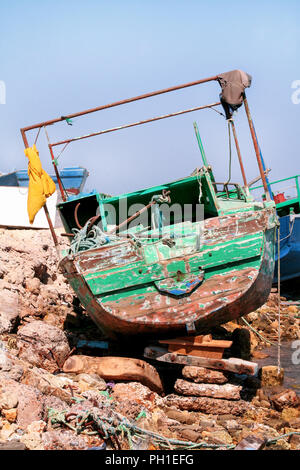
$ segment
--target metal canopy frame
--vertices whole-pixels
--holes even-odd
[[[115,102],[64,116],[29,126],[20,129],[25,148],[29,146],[27,137],[27,133],[32,130],[44,128],[63,121],[67,121],[71,119],[107,109],[119,106],[163,94],[213,81],[218,81],[218,75],[151,92]],[[72,138],[52,143],[48,139],[48,145],[59,187],[63,201],[66,201],[66,196],[56,164],[53,147],[61,145],[67,145],[72,142],[119,130],[144,124],[207,108],[212,108],[221,105],[221,101],[210,104],[196,107],[132,123],[96,132],[79,137]],[[272,199],[269,193],[260,153],[259,146],[252,120],[246,95],[244,93],[244,104],[247,118],[254,147],[260,174],[268,201]],[[245,188],[248,187],[237,136],[233,120],[231,119],[231,124]],[[46,204],[44,206],[45,212],[55,245],[58,245],[57,239],[48,211]]]

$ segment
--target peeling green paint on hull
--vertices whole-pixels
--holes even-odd
[[[132,336],[140,334],[155,337],[170,337],[188,333],[196,334],[253,311],[265,302],[271,288],[274,266],[274,242],[276,217],[273,206],[251,211],[242,211],[205,220],[202,227],[200,248],[197,239],[199,223],[191,224],[184,237],[176,239],[175,247],[169,247],[157,241],[150,241],[141,247],[135,245],[134,241],[121,239],[117,242],[79,253],[74,256],[66,256],[61,262],[62,269],[81,302],[97,325],[111,337],[122,335]],[[200,271],[204,273],[204,278],[185,294],[176,296],[159,289],[167,282],[174,286],[173,293],[183,281],[188,285]]]

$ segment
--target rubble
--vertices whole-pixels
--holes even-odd
[[[276,366],[263,366],[261,370],[261,378],[262,386],[265,387],[269,387],[278,385],[282,385],[284,377],[284,369],[283,371],[282,367],[278,374],[278,367]]]
[[[70,348],[65,333],[55,326],[46,324],[43,321],[35,320],[26,325],[22,326],[18,331],[18,335],[17,345],[19,349],[19,357],[34,365],[44,368],[50,372],[54,372],[62,367],[70,352]]]
[[[273,403],[274,407],[276,410],[281,411],[285,408],[295,407],[299,407],[300,409],[300,400],[295,391],[291,390],[285,390],[277,394],[272,396],[271,399],[272,404]]]
[[[209,414],[215,414],[219,415],[226,414],[230,414],[234,416],[242,416],[249,406],[245,401],[240,400],[236,401],[232,401],[212,398],[203,397],[185,396],[180,396],[172,394],[168,395],[164,398],[164,404],[167,406],[174,406],[181,410],[196,411],[200,411]]]
[[[208,369],[203,367],[189,366],[185,366],[182,371],[182,376],[193,381],[196,383],[202,383],[223,384],[228,381],[227,377],[221,372],[213,370]]]
[[[14,292],[7,289],[2,289],[4,290],[0,290],[0,334],[9,333],[13,331],[17,323],[19,317],[18,306],[18,293]]]
[[[167,382],[166,396],[156,369],[147,362],[135,358],[136,371],[145,366],[152,377],[150,382],[140,383],[142,373],[122,375],[118,369],[108,371],[103,369],[105,358],[87,356],[92,353],[101,355],[101,350],[92,349],[95,342],[104,338],[81,308],[73,292],[57,269],[57,255],[47,230],[0,230],[0,449],[59,450],[84,450],[93,448],[130,449],[127,433],[118,431],[119,423],[130,432],[132,449],[160,449],[172,442],[173,449],[184,448],[184,443],[191,442],[200,447],[233,449],[240,443],[247,447],[300,450],[300,409],[297,391],[282,386],[283,375],[277,375],[277,366],[264,366],[260,378],[239,376],[229,371],[223,372],[202,367],[184,366],[173,382]],[[235,356],[245,360],[252,353],[252,360],[264,355],[263,348],[268,344],[265,340],[276,342],[278,305],[277,294],[272,293],[265,305],[244,317],[251,328],[240,319],[218,328],[218,334],[224,334],[227,340],[232,340]],[[299,306],[289,304],[282,297],[281,338],[291,340],[300,338]],[[61,248],[65,248],[66,241],[57,230]],[[125,358],[115,358],[120,365]],[[161,377],[166,381],[162,367]],[[112,428],[115,434],[108,434]]]
[[[176,392],[182,395],[205,397],[220,398],[230,400],[240,400],[240,391],[243,387],[230,384],[221,385],[215,384],[195,384],[181,379],[177,379],[174,388]]]
[[[34,421],[38,421],[44,417],[44,403],[43,396],[38,390],[33,387],[26,385],[22,384],[18,384],[18,395],[17,418],[17,423],[20,428],[24,429],[30,424]]]

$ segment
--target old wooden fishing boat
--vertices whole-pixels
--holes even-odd
[[[274,267],[276,213],[266,185],[257,140],[244,90],[251,84],[251,77],[240,71],[233,71],[206,79],[150,93],[21,129],[25,147],[29,147],[26,132],[67,119],[206,82],[218,81],[222,87],[221,102],[197,107],[54,143],[48,143],[56,171],[54,151],[55,146],[66,145],[74,141],[202,109],[223,105],[228,123],[228,128],[233,132],[244,185],[229,182],[221,183],[216,182],[211,168],[207,163],[199,135],[198,140],[204,165],[188,177],[161,185],[110,198],[97,192],[68,200],[62,189],[63,202],[58,206],[66,232],[71,241],[70,251],[64,255],[60,262],[60,267],[88,313],[101,330],[112,338],[133,336],[170,337],[189,334],[195,335],[253,311],[265,302],[271,289]],[[244,104],[247,116],[256,156],[266,195],[266,201],[256,202],[249,192],[231,111]],[[130,210],[134,204],[143,208],[132,214]],[[168,209],[176,204],[177,210],[167,217]],[[55,243],[56,236],[52,229]]]

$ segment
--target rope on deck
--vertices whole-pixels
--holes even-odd
[[[116,235],[109,235],[101,230],[98,226],[94,225],[92,229],[89,229],[90,223],[91,218],[84,226],[82,229],[73,228],[72,231],[75,235],[71,242],[70,247],[71,253],[75,254],[82,251],[94,248],[101,246],[110,242],[120,240]]]

